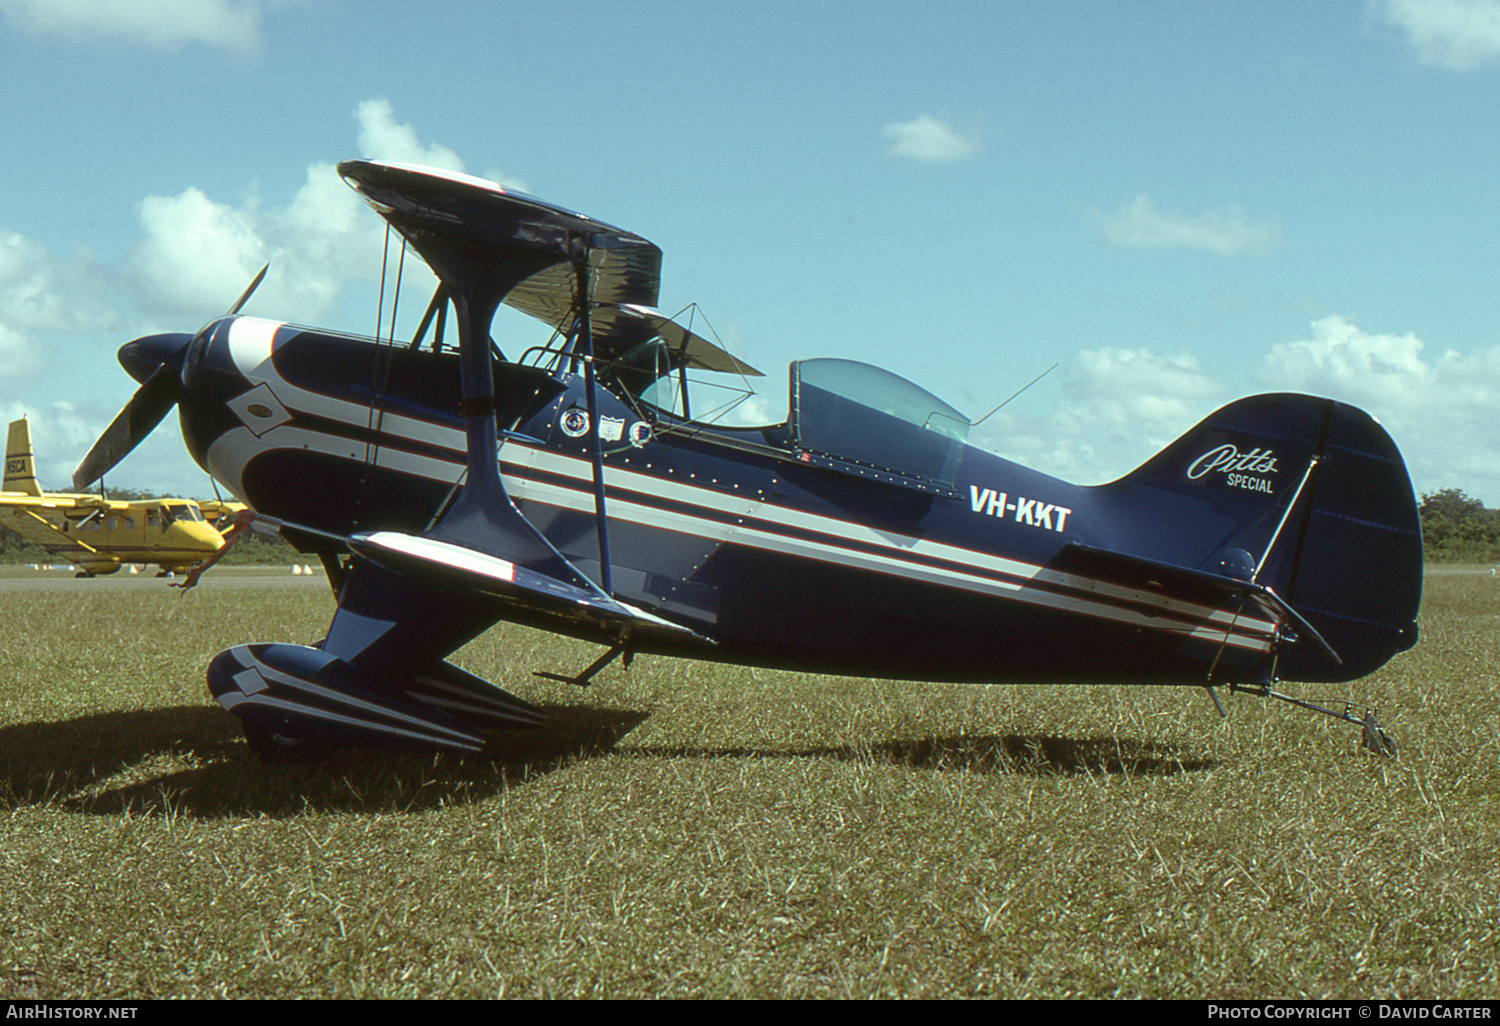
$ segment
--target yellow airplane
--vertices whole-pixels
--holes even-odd
[[[89,577],[116,572],[125,563],[153,564],[162,567],[158,577],[194,566],[223,547],[224,541],[218,530],[207,522],[197,502],[185,499],[109,500],[97,495],[43,492],[37,480],[29,423],[25,418],[10,423],[0,501],[0,523],[61,559],[80,567],[77,577]]]

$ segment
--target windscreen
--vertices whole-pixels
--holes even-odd
[[[853,361],[834,359],[815,359],[791,364],[791,397],[794,441],[812,451],[951,485],[956,478],[958,464],[971,424],[963,414],[917,385],[881,368]]]

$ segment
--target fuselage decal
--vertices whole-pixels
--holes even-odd
[[[970,485],[970,504],[973,512],[1003,519],[1009,514],[1014,514],[1014,522],[1061,532],[1065,530],[1067,517],[1073,513],[1072,509],[1058,505],[1045,503],[1038,499],[1029,499],[1018,496],[1012,502],[1006,492],[999,492],[991,488],[980,489],[978,485]]]

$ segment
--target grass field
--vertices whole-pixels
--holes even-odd
[[[1500,721],[1496,640],[1500,582],[1486,574],[1430,574],[1418,647],[1362,682],[1289,692],[1374,703],[1403,750],[1395,763],[1358,752],[1356,728],[1277,704],[1237,696],[1221,721],[1204,695],[1188,689],[935,686],[790,675],[645,657],[602,673],[589,691],[532,678],[532,670],[577,671],[595,650],[515,628],[499,628],[462,651],[457,661],[547,708],[552,719],[501,762],[345,754],[320,767],[265,767],[250,759],[233,720],[205,698],[201,670],[215,651],[244,640],[314,641],[333,609],[327,590],[167,592],[6,592],[0,624],[0,997],[803,996],[1500,997]]]

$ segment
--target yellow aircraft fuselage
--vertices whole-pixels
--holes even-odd
[[[186,499],[110,500],[96,495],[43,492],[37,484],[28,423],[23,420],[11,424],[6,453],[4,491],[0,491],[0,526],[9,527],[58,558],[78,566],[83,576],[113,573],[126,563],[156,564],[165,572],[190,568],[223,547],[223,537],[205,519],[197,503]]]
[[[82,572],[90,576],[115,572],[125,563],[158,564],[165,572],[189,568],[218,550],[224,543],[218,531],[204,520],[195,503],[180,498],[132,501],[103,500],[95,496],[49,493],[37,498],[16,493],[0,493],[0,522],[56,556],[78,566]]]

